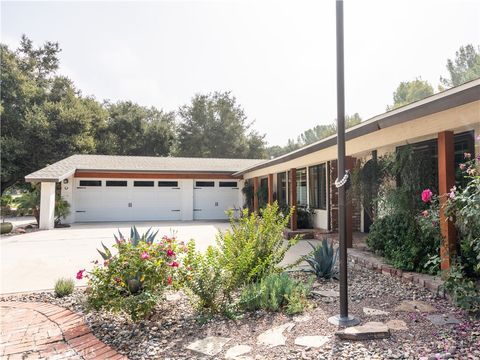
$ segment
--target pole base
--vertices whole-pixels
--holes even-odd
[[[361,320],[350,315],[346,317],[341,317],[340,315],[336,315],[329,318],[328,321],[331,324],[339,326],[348,327],[355,326],[359,324]]]

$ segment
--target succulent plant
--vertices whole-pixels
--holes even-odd
[[[128,240],[133,247],[137,246],[140,242],[144,242],[148,244],[152,244],[157,236],[159,229],[155,232],[151,232],[153,228],[149,228],[146,233],[140,235],[136,227],[137,226],[132,226],[130,230],[130,236]],[[109,260],[112,256],[111,250],[101,242],[104,251],[96,249],[104,260]],[[127,241],[119,229],[118,231],[118,237],[114,234],[115,241],[117,245],[123,243]]]
[[[328,279],[336,276],[337,272],[336,267],[335,267],[338,255],[338,247],[335,251],[333,247],[333,241],[329,245],[327,239],[325,238],[322,243],[316,246],[309,242],[310,246],[314,249],[311,253],[307,255],[303,258],[311,267],[310,271],[314,273],[319,278],[324,278]]]

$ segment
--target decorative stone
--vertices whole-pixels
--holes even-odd
[[[187,349],[198,352],[204,355],[210,356],[214,356],[218,354],[218,353],[222,351],[223,347],[227,342],[231,340],[231,338],[210,336],[200,340],[198,340],[190,344],[186,347]]]
[[[257,343],[261,345],[265,345],[271,347],[279,346],[281,345],[285,345],[286,338],[283,334],[283,331],[286,330],[290,331],[295,325],[294,323],[285,323],[285,324],[278,326],[272,328],[260,334],[257,338]]]
[[[315,290],[310,292],[315,295],[317,295],[323,297],[339,297],[339,292],[334,290],[319,290],[317,291]]]
[[[436,311],[436,309],[429,304],[428,303],[416,300],[411,300],[413,301],[402,301],[402,303],[395,308],[395,311],[402,312],[416,312],[431,313]]]
[[[365,307],[363,307],[363,313],[369,316],[383,315],[387,315],[390,313],[385,311],[371,308]]]
[[[294,343],[301,346],[313,348],[317,348],[321,347],[326,343],[328,342],[329,338],[326,336],[300,336],[295,339]]]
[[[235,360],[246,359],[249,357],[242,356],[248,353],[252,350],[251,346],[245,345],[236,345],[227,350],[226,354],[225,355],[225,359],[230,359]]]
[[[401,331],[406,330],[408,330],[408,328],[406,324],[403,320],[394,319],[392,320],[388,320],[390,321],[386,322],[387,327],[391,330]]]
[[[434,324],[434,325],[441,326],[449,324],[459,324],[460,320],[450,315],[430,315],[426,316],[428,320]]]
[[[340,331],[336,332],[336,334],[340,339],[349,340],[368,340],[388,338],[390,336],[390,332],[388,326],[380,322],[369,322],[361,326],[350,327]]]

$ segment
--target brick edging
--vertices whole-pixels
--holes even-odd
[[[94,359],[129,360],[126,356],[120,354],[115,350],[100,340],[93,334],[81,315],[59,306],[47,303],[33,302],[1,301],[0,307],[6,307],[28,309],[40,313],[59,327],[62,333],[63,339],[78,355],[85,359]]]
[[[382,258],[370,252],[353,248],[349,248],[347,252],[348,256],[354,264],[354,266],[358,266],[381,273],[388,276],[395,277],[406,283],[410,282],[426,289],[438,296],[445,298],[446,296],[445,292],[442,287],[444,282],[438,278],[430,275],[413,272],[408,272],[397,269],[385,263]]]

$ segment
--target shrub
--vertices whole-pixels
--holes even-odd
[[[89,305],[96,310],[103,309],[115,312],[126,312],[134,321],[149,316],[167,286],[178,286],[178,271],[179,263],[177,257],[185,251],[184,246],[176,241],[175,237],[163,237],[159,243],[154,243],[152,237],[148,233],[140,236],[134,227],[131,232],[132,237],[126,241],[120,233],[120,238],[116,238],[116,242],[114,246],[117,250],[117,254],[113,255],[108,248],[104,247],[105,252],[99,251],[105,259],[103,264],[96,263],[89,276],[88,287],[89,285],[88,300]],[[80,271],[76,278],[82,278],[83,271]]]
[[[313,228],[313,223],[314,209],[313,209],[309,207],[298,207],[297,210],[297,227],[300,229],[309,229]]]
[[[219,251],[219,264],[227,273],[226,294],[244,285],[255,282],[272,273],[283,270],[279,265],[289,248],[298,242],[298,237],[285,241],[283,237],[283,232],[288,223],[293,209],[285,217],[279,210],[278,203],[270,204],[258,214],[252,212],[249,216],[247,209],[243,211],[239,221],[230,216],[231,229],[219,234],[217,238],[217,244]]]
[[[217,249],[210,246],[205,253],[196,251],[194,241],[190,241],[187,246],[188,248],[187,254],[184,260],[184,269],[183,284],[193,299],[194,305],[197,310],[202,313],[208,312],[213,313],[219,312],[225,310],[225,295],[224,291],[225,279],[225,272],[219,262],[220,257]]]
[[[333,247],[333,242],[329,245],[327,239],[325,238],[320,245],[315,246],[309,242],[309,245],[313,248],[312,252],[304,257],[304,259],[311,267],[310,271],[314,273],[318,278],[324,278],[328,279],[333,277],[336,275],[337,271],[335,267],[337,261],[338,253],[338,247],[335,251]]]
[[[55,283],[54,291],[56,296],[61,298],[62,297],[67,296],[73,293],[74,287],[74,280],[70,278],[59,278]]]
[[[285,272],[281,274],[270,274],[258,282],[247,285],[242,292],[239,303],[242,308],[252,311],[260,309],[271,311],[278,311],[284,307],[288,314],[293,314],[303,312],[307,302],[306,298],[310,291],[311,282],[309,285],[304,285],[291,279]]]

